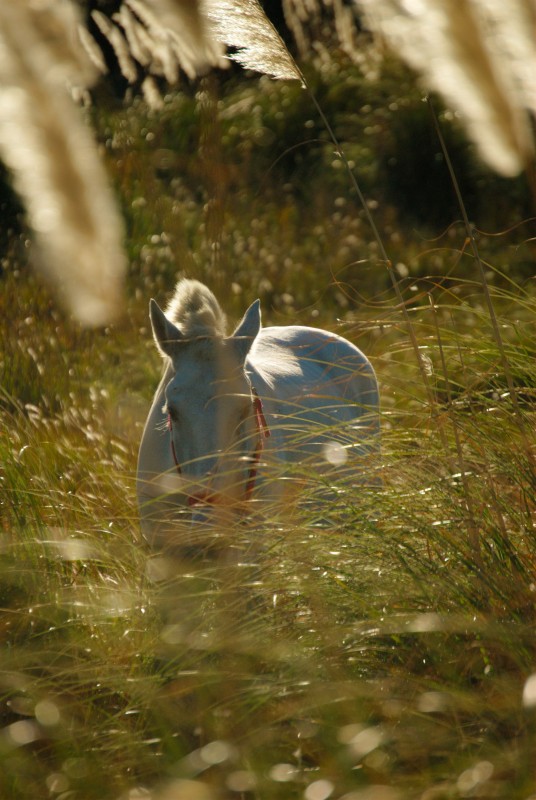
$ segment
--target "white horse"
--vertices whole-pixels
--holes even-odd
[[[180,521],[223,509],[231,515],[253,509],[258,500],[283,500],[285,488],[310,475],[324,476],[334,467],[355,482],[367,483],[366,473],[374,472],[371,457],[379,448],[379,397],[377,380],[370,362],[357,347],[336,334],[304,326],[261,327],[260,301],[251,304],[232,336],[225,335],[226,318],[210,289],[195,280],[181,280],[165,314],[154,300],[150,301],[150,316],[155,342],[165,361],[164,373],[153,400],[140,445],[137,479],[137,488],[143,534],[152,546],[164,548],[180,542]]]

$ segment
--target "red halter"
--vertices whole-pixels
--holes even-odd
[[[255,389],[252,386],[253,405],[257,427],[258,436],[256,448],[253,455],[245,490],[245,499],[249,500],[252,494],[256,480],[258,464],[264,445],[264,439],[270,437],[270,431],[267,425],[266,419],[263,412],[262,402]]]
[[[252,402],[257,428],[258,437],[255,450],[251,459],[251,464],[245,488],[244,499],[249,500],[253,492],[256,480],[258,465],[264,445],[264,439],[270,437],[271,434],[263,411],[262,402],[255,389],[252,386]],[[174,462],[179,475],[181,474],[181,468],[177,457],[172,434],[172,422],[171,415],[168,413],[167,422],[167,426],[170,433],[170,438],[171,450]],[[197,505],[199,501],[196,497],[190,496],[187,503],[191,506]],[[210,503],[210,496],[205,500]]]

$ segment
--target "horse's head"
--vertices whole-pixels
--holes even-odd
[[[246,358],[261,325],[259,300],[252,304],[231,336],[200,336],[189,339],[165,314],[153,299],[149,308],[154,337],[159,350],[171,360],[173,376],[165,388],[165,401],[164,412],[167,416],[171,449],[187,495],[191,504],[204,503],[218,503],[233,504],[245,498],[251,476],[252,463],[259,446],[259,413],[245,367]]]

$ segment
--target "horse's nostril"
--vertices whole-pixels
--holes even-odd
[[[207,491],[200,491],[188,497],[188,505],[192,507],[192,506],[209,504],[214,502],[214,497]]]

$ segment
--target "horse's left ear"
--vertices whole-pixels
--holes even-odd
[[[151,298],[149,307],[151,324],[156,345],[161,354],[172,358],[176,349],[177,343],[182,341],[183,337],[181,332],[166,316],[155,300]]]
[[[231,337],[234,341],[240,357],[245,361],[247,355],[254,341],[260,330],[261,324],[260,300],[256,300],[247,310]]]

